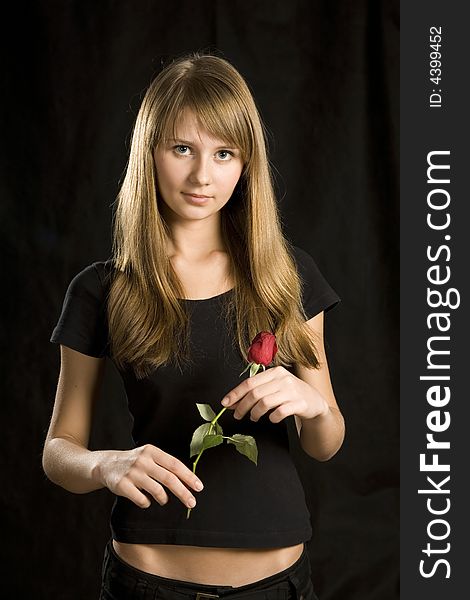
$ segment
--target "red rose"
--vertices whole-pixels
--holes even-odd
[[[266,331],[262,331],[255,336],[248,351],[248,361],[254,363],[266,366],[270,364],[278,350],[276,342],[276,337],[271,333]]]

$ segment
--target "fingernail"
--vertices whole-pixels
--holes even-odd
[[[224,398],[221,402],[222,405],[227,406],[229,402],[228,398]]]
[[[196,483],[195,481],[195,489],[199,491],[203,489],[204,486],[203,485],[201,481],[197,481]]]
[[[196,505],[196,502],[194,498],[192,498],[188,500],[188,506],[192,508]]]

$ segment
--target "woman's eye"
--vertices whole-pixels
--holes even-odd
[[[190,149],[189,148],[188,146],[182,145],[179,145],[175,146],[175,149],[178,154],[186,154],[186,150]]]
[[[219,159],[226,160],[232,156],[233,156],[233,153],[227,150],[222,150],[218,152]]]

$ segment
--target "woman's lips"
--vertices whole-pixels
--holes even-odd
[[[200,205],[206,204],[211,197],[210,196],[206,196],[188,193],[182,192],[182,193],[187,200],[193,204]]]

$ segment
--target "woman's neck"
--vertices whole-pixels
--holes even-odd
[[[174,224],[171,228],[171,239],[168,240],[168,254],[170,258],[177,257],[188,262],[204,260],[213,254],[225,251],[225,246],[221,232],[220,227],[209,226],[202,220],[198,221],[187,222],[180,224]]]

